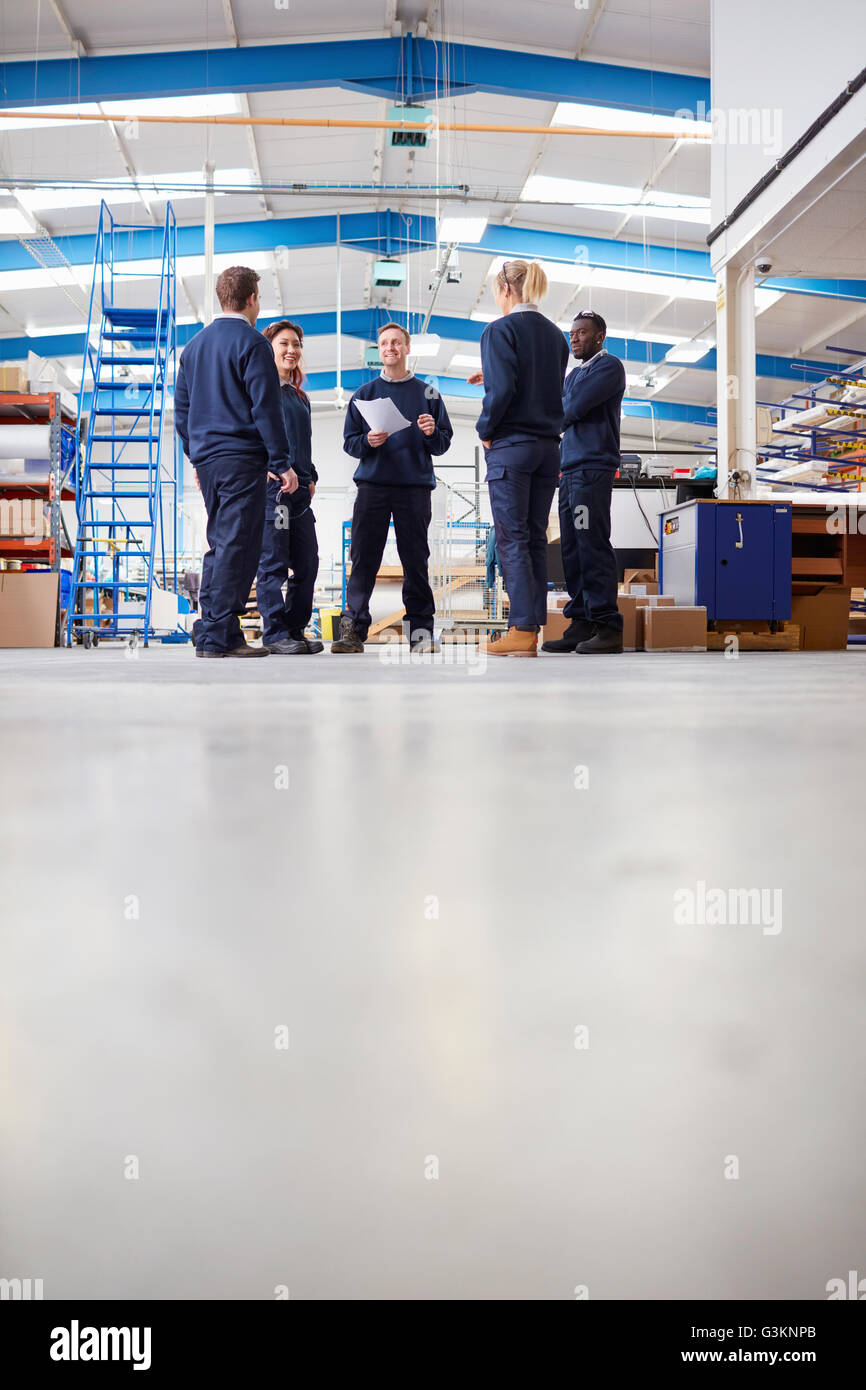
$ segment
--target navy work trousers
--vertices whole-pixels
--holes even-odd
[[[288,638],[301,638],[310,620],[319,561],[315,522],[308,485],[302,484],[293,495],[280,493],[280,483],[269,478],[261,554],[257,576],[257,601],[263,624],[263,640],[266,645]],[[286,583],[285,601],[281,591]]]
[[[200,616],[193,628],[195,646],[209,650],[228,651],[245,644],[238,616],[244,612],[258,565],[262,539],[262,520],[265,504],[267,471],[265,462],[234,456],[218,456],[196,468],[208,517],[207,532],[208,549],[203,558],[199,608]]]
[[[411,635],[420,630],[433,634],[435,605],[428,574],[429,548],[428,533],[432,512],[432,489],[422,485],[399,486],[359,482],[353,513],[350,550],[351,570],[347,585],[345,616],[351,618],[362,640],[366,640],[371,620],[369,604],[388,537],[389,524],[393,516],[396,544],[403,571],[402,596]]]
[[[621,631],[623,623],[617,604],[617,570],[615,554],[610,540],[612,488],[615,468],[579,465],[563,473],[559,493],[559,511],[563,568],[570,599],[563,612],[570,620],[585,619],[597,625]]]
[[[496,541],[505,587],[509,597],[509,625],[531,631],[545,625],[547,610],[547,528],[560,465],[559,442],[554,439],[537,438],[532,440],[497,441],[486,451],[487,471],[486,477],[495,527]]]

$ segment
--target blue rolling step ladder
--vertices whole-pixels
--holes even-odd
[[[78,404],[79,423],[87,415],[86,445],[82,465],[76,476],[77,535],[66,627],[67,646],[77,641],[90,648],[103,639],[125,639],[133,646],[154,636],[153,585],[159,570],[162,589],[177,594],[178,489],[182,459],[171,428],[163,429],[176,375],[176,218],[169,202],[162,230],[116,222],[103,201],[100,209],[89,311],[86,353]],[[149,259],[130,264],[132,251],[157,249]],[[144,300],[144,306],[124,305],[122,299]],[[171,550],[169,563],[166,556],[167,532]]]

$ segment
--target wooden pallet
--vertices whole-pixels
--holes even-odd
[[[406,612],[405,607],[402,607],[371,625],[368,634],[368,639],[377,639],[387,628],[400,627]],[[471,573],[456,577],[433,591],[434,601],[442,598],[447,591],[453,593],[475,581],[478,572],[473,568]]]
[[[770,632],[768,624],[763,625],[764,630],[753,630],[732,625],[729,629],[708,631],[707,636],[707,651],[726,651],[726,638],[736,636],[739,651],[763,651],[767,652],[794,651],[799,649],[800,631],[798,624],[786,623],[782,631]]]

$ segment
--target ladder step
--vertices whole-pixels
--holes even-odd
[[[149,395],[160,386],[160,382],[149,382],[111,381],[94,383],[94,392],[106,392],[133,391],[137,394],[144,394]]]
[[[108,501],[114,498],[133,498],[150,499],[153,495],[150,491],[119,489],[96,490],[90,489],[79,493],[80,497],[87,499],[93,498]],[[132,525],[141,524],[136,521],[128,523]],[[105,524],[105,523],[94,522],[94,525]]]
[[[155,327],[157,320],[157,310],[152,308],[134,308],[111,305],[103,305],[103,317],[105,321],[117,326],[140,327]],[[161,316],[163,323],[168,323],[169,316],[165,309]]]
[[[156,342],[156,334],[143,334],[132,331],[127,332],[119,331],[120,332],[112,331],[108,332],[103,332],[101,336],[103,340],[137,342]],[[160,334],[160,342],[164,342],[167,334]]]
[[[137,471],[156,472],[156,462],[152,467],[146,462],[139,463],[99,461],[91,459],[90,464],[91,470],[100,473],[120,471]]]
[[[103,366],[109,363],[111,367],[127,366],[132,367],[153,367],[153,357],[116,357],[103,357]]]
[[[113,442],[140,443],[157,442],[159,435],[141,434],[134,435],[126,434],[111,434],[95,434],[90,437],[90,443]]]
[[[150,407],[138,408],[106,407],[96,407],[92,410],[92,414],[102,416],[112,416],[123,415],[128,416],[155,415],[162,415],[162,407],[154,407],[152,411]]]

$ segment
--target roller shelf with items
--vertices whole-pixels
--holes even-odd
[[[60,393],[0,392],[0,558],[5,569],[11,565],[50,571],[58,576],[54,643],[59,642],[61,594],[60,576],[63,558],[72,558],[74,546],[65,524],[61,503],[74,502],[77,453],[77,435],[74,411],[63,408]],[[24,460],[24,471],[10,471],[6,460]]]

